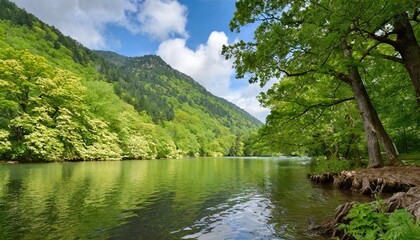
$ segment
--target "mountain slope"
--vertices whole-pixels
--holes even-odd
[[[123,78],[117,84],[118,91],[125,91],[128,95],[125,100],[136,106],[139,111],[146,110],[156,121],[161,120],[173,120],[173,111],[179,106],[183,104],[187,104],[192,107],[199,109],[206,113],[211,117],[216,119],[225,126],[240,132],[244,129],[251,128],[261,125],[259,121],[248,113],[235,105],[223,99],[213,95],[190,77],[172,68],[159,57],[151,55],[142,57],[133,57],[135,58],[124,57],[112,52],[97,51],[96,53],[110,63],[119,67],[121,71],[126,73]],[[163,94],[156,95],[151,92],[157,90]],[[159,107],[160,116],[155,107]]]
[[[72,39],[6,0],[0,0],[0,158],[31,161],[80,160],[132,158],[170,158],[186,155],[194,156],[241,155],[243,147],[242,136],[260,126],[260,122],[241,109],[223,99],[214,96],[189,77],[173,69],[156,56],[148,56],[136,58],[127,58],[111,52],[93,52]]]

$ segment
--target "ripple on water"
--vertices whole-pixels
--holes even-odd
[[[275,224],[270,223],[271,213],[271,209],[273,209],[273,205],[269,199],[259,194],[248,193],[238,195],[216,206],[205,209],[210,212],[208,215],[196,221],[193,225],[174,232],[174,233],[185,232],[185,235],[181,239],[197,239],[201,240],[212,239],[280,239],[274,228]]]

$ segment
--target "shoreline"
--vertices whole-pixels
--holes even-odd
[[[384,193],[393,193],[402,191],[406,192],[412,187],[420,187],[420,167],[414,166],[385,166],[387,167],[375,168],[370,168],[347,171],[343,171],[339,173],[308,174],[308,178],[313,182],[323,185],[331,185],[335,188],[343,190],[350,190],[351,192],[359,194],[372,195]]]
[[[308,178],[313,182],[320,185],[327,185],[337,189],[350,192],[354,194],[374,196],[379,195],[384,196],[384,194],[393,194],[392,196],[384,199],[387,214],[399,209],[405,209],[414,216],[417,222],[420,222],[420,167],[414,166],[390,166],[379,168],[361,169],[350,171],[343,171],[339,173],[308,174]],[[346,223],[346,217],[353,205],[359,202],[352,201],[341,204],[336,208],[333,219],[324,219],[323,222],[308,229],[320,235],[331,237],[339,237],[341,240],[344,235],[342,231],[337,228],[340,223]],[[369,204],[375,204],[374,200]]]
[[[0,161],[0,164],[18,164],[21,162],[17,161]]]

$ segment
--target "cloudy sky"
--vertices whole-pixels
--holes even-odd
[[[230,44],[240,39],[252,39],[252,28],[246,29],[239,34],[231,33],[229,29],[229,22],[235,10],[235,0],[35,0],[11,0],[47,23],[56,27],[65,34],[74,38],[87,47],[98,50],[110,50],[126,56],[141,56],[147,54],[155,54],[159,56],[174,68],[192,77],[211,92],[236,104],[264,122],[268,111],[260,107],[256,97],[263,90],[256,84],[249,84],[246,79],[235,79],[231,61],[225,60],[221,53],[221,49],[224,44]]]

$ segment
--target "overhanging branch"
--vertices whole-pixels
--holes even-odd
[[[351,85],[351,80],[348,76],[343,73],[332,70],[330,70],[329,73],[330,75],[335,77],[344,82],[350,85]]]
[[[402,58],[397,58],[399,57],[383,54],[375,54],[375,56],[378,56],[385,59],[397,62],[403,64],[404,64],[404,62]]]
[[[376,42],[375,44],[368,48],[361,58],[360,57],[359,62],[362,62],[369,54],[370,56],[371,51],[375,49],[378,45],[382,43],[383,42]]]
[[[312,109],[315,108],[320,107],[326,108],[334,106],[348,101],[354,100],[354,97],[349,97],[347,98],[334,100],[334,101],[326,103],[319,103],[311,105],[308,106],[300,103],[294,102],[294,103],[305,107],[305,109],[300,113],[288,119],[285,123],[287,123],[302,116]]]
[[[397,42],[389,38],[389,35],[394,34],[394,32],[390,32],[380,36],[374,34],[374,33],[361,29],[357,29],[359,32],[367,34],[369,37],[381,43],[386,43],[395,47],[397,44]]]
[[[354,97],[349,97],[347,98],[334,100],[334,101],[327,103],[320,103],[308,106],[308,107],[312,108],[319,107],[331,107],[342,103],[345,102],[349,101],[354,100]]]
[[[315,70],[309,70],[302,72],[295,73],[291,73],[285,70],[281,69],[279,71],[285,74],[286,74],[287,77],[289,77],[302,76],[312,72],[315,72]]]
[[[361,62],[368,56],[381,57],[381,58],[389,60],[403,64],[404,64],[403,59],[396,56],[388,55],[380,53],[372,53],[373,50],[380,44],[382,44],[382,42],[377,42],[368,49],[366,51],[363,55],[359,60],[359,62]]]

